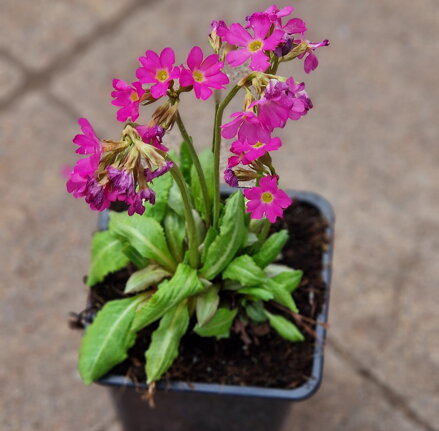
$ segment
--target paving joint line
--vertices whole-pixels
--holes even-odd
[[[435,428],[423,418],[411,407],[408,404],[404,397],[397,392],[384,382],[372,371],[365,366],[340,344],[332,338],[325,344],[337,355],[347,362],[355,372],[363,378],[371,383],[378,389],[389,404],[403,413],[405,417],[413,423],[421,427],[425,431],[439,431],[437,428]]]
[[[96,26],[87,36],[77,42],[71,47],[62,53],[53,61],[47,66],[37,71],[32,70],[24,64],[12,54],[1,49],[0,54],[16,66],[24,75],[23,83],[19,86],[3,100],[0,99],[0,113],[6,109],[10,109],[11,105],[18,100],[22,99],[25,94],[33,90],[40,89],[48,87],[56,75],[71,66],[79,56],[104,37],[111,34],[126,21],[139,9],[157,2],[157,0],[137,0],[120,12],[113,18]]]

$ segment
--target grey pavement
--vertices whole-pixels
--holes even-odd
[[[439,430],[439,316],[437,311],[439,271],[439,135],[437,31],[439,24],[439,9],[436,0],[372,0],[366,1],[310,0],[291,2],[310,28],[309,39],[331,39],[331,47],[319,51],[320,69],[306,77],[297,62],[282,71],[304,80],[315,107],[307,117],[281,131],[284,147],[274,158],[285,187],[316,191],[331,200],[337,214],[337,235],[325,378],[320,390],[314,398],[294,406],[283,431]],[[211,19],[237,20],[269,4],[261,1],[167,0],[2,0],[0,7],[0,260],[1,264],[0,295],[0,428],[5,431],[54,430],[121,431],[105,389],[83,386],[76,372],[76,356],[81,334],[70,331],[66,323],[68,312],[82,308],[87,291],[81,280],[87,271],[89,241],[97,216],[66,194],[60,171],[64,164],[74,164],[72,137],[78,132],[77,117],[87,116],[102,137],[117,138],[119,130],[109,98],[112,78],[133,79],[138,57],[146,50],[174,46],[181,63],[194,43],[208,49],[206,37]],[[212,115],[204,103],[185,97],[183,115],[198,147],[209,146]],[[168,137],[172,143],[179,139],[175,134]]]

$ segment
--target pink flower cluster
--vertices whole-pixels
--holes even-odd
[[[253,163],[268,153],[279,149],[282,145],[280,139],[271,135],[275,128],[283,128],[289,119],[298,120],[312,108],[312,103],[304,89],[304,83],[297,84],[291,76],[285,83],[274,79],[270,80],[260,98],[249,105],[248,110],[241,112],[236,112],[231,115],[232,121],[222,125],[222,136],[227,139],[238,137],[231,145],[230,150],[234,155],[228,158],[228,167],[224,175],[225,181],[230,185],[236,187],[238,183],[238,179],[234,174],[233,168],[239,165],[251,165],[252,169],[257,172],[257,178],[263,177],[254,192],[246,193],[246,197],[254,199],[256,191],[262,196],[259,192],[264,188],[264,184],[270,184],[271,190],[276,177],[270,175],[270,182],[262,181],[266,176],[266,172],[257,164]],[[288,200],[284,195],[284,199],[273,199],[265,202],[256,212],[254,204],[247,203],[247,210],[252,213],[252,218],[260,218],[265,214],[272,222],[273,214],[279,214]],[[266,208],[277,207],[276,211],[261,211],[260,208]]]
[[[110,202],[125,201],[128,206],[128,214],[133,215],[134,213],[143,214],[145,210],[143,200],[155,203],[155,193],[148,187],[147,183],[170,170],[173,166],[172,162],[165,162],[154,169],[142,168],[140,173],[125,166],[104,165],[104,155],[110,154],[104,150],[104,144],[96,135],[88,119],[82,118],[78,121],[83,133],[76,135],[73,142],[80,147],[75,152],[89,156],[79,160],[69,174],[69,178],[66,185],[68,192],[73,194],[75,198],[84,198],[92,210],[102,211],[110,206]],[[151,128],[143,127],[139,132],[142,136],[143,144],[162,150],[168,150],[160,143],[164,131],[159,127]],[[139,181],[139,174],[145,178]],[[143,188],[136,186],[142,184]],[[122,148],[124,143],[119,143]]]
[[[306,48],[298,57],[305,58],[304,67],[306,74],[318,67],[318,60],[314,53],[317,48],[329,45],[328,39],[318,43],[312,43],[302,38],[307,30],[305,22],[299,18],[291,18],[285,24],[281,21],[294,12],[294,8],[290,6],[279,9],[276,5],[272,5],[262,12],[256,12],[246,18],[247,24],[245,28],[239,23],[232,23],[229,28],[223,21],[212,21],[212,29],[221,40],[237,48],[228,52],[226,60],[231,67],[238,67],[250,59],[250,70],[265,72],[270,66],[270,52],[274,53],[277,57],[281,57],[289,53],[293,47],[305,42]]]
[[[117,113],[117,120],[123,122],[128,120],[135,121],[139,115],[139,104],[148,91],[154,100],[165,96],[170,88],[173,88],[174,81],[178,80],[181,87],[193,87],[196,98],[206,100],[213,94],[212,89],[224,89],[229,82],[227,75],[222,72],[224,65],[217,54],[210,55],[203,59],[203,53],[200,47],[194,46],[189,53],[187,59],[187,66],[175,66],[175,54],[171,47],[164,48],[159,55],[151,50],[146,51],[145,56],[138,58],[141,65],[135,73],[139,81],[129,84],[122,80],[117,79],[113,80],[114,91],[110,95],[114,98],[112,104],[120,107]],[[147,91],[143,88],[143,84],[151,84]]]

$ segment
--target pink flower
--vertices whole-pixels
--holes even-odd
[[[145,56],[138,58],[143,67],[138,68],[136,72],[137,78],[143,83],[153,83],[154,85],[150,88],[151,94],[155,99],[165,96],[171,81],[179,77],[180,71],[179,67],[174,67],[175,59],[174,51],[169,47],[163,49],[159,57],[154,51],[147,50]]]
[[[93,128],[87,119],[83,118],[78,119],[78,124],[79,124],[83,133],[75,136],[73,140],[74,143],[80,147],[76,151],[76,153],[81,154],[96,154],[101,152],[101,142],[95,133]]]
[[[180,77],[180,86],[185,87],[193,85],[196,97],[199,99],[206,100],[213,94],[211,88],[220,89],[224,89],[229,82],[227,75],[221,71],[225,63],[219,61],[219,56],[215,54],[210,55],[203,60],[203,54],[201,48],[195,45],[191,50],[187,59],[187,63],[189,70],[182,66]]]
[[[282,146],[281,140],[277,137],[271,138],[265,142],[258,141],[252,144],[247,141],[242,142],[240,141],[235,141],[231,146],[230,151],[236,155],[229,158],[228,163],[229,168],[233,167],[239,164],[240,162],[245,165],[249,164],[253,161],[258,159],[268,152],[277,150]]]
[[[242,141],[247,140],[250,142],[255,142],[259,141],[266,142],[270,139],[270,134],[268,130],[271,127],[267,124],[263,124],[253,111],[246,111],[242,112],[236,112],[231,115],[232,121],[221,126],[222,130],[222,136],[227,139],[231,139],[238,134],[238,140]]]
[[[162,144],[162,139],[166,131],[160,126],[137,126],[136,129],[143,141],[148,144],[151,145],[160,150],[166,152],[169,150],[166,146]]]
[[[101,142],[95,133],[93,128],[87,119],[81,117],[78,122],[82,130],[83,134],[79,134],[74,137],[73,142],[79,146],[75,153],[90,155],[88,157],[78,160],[69,174],[69,178],[66,184],[67,191],[72,194],[76,198],[86,197],[86,201],[91,205],[92,209],[105,208],[106,202],[99,193],[100,191],[95,179],[95,174],[98,167],[102,151]]]
[[[246,28],[250,28],[252,25],[252,20],[253,20],[262,16],[266,16],[274,26],[275,29],[282,30],[286,35],[297,34],[303,34],[307,31],[306,25],[302,19],[298,18],[293,18],[288,21],[284,26],[282,23],[282,18],[286,17],[294,12],[294,8],[290,6],[285,7],[281,9],[278,8],[277,5],[273,4],[267,8],[264,12],[257,12],[246,18],[248,24]]]
[[[306,73],[309,73],[317,68],[319,63],[314,51],[318,48],[326,46],[329,46],[329,40],[326,39],[319,43],[312,43],[308,41],[308,45],[309,47],[307,51],[299,56],[298,58],[302,58],[308,53],[307,57],[305,58],[304,65],[304,69]]]
[[[111,101],[113,105],[122,107],[117,112],[117,120],[123,122],[127,121],[130,118],[134,122],[139,116],[139,106],[141,98],[145,92],[140,82],[134,82],[130,85],[123,80],[115,79],[113,81],[113,85],[114,91],[110,94],[115,100]]]
[[[258,106],[258,116],[261,122],[273,128],[279,127],[280,128],[284,127],[288,118],[297,120],[303,116],[312,108],[312,104],[304,88],[304,83],[296,84],[291,76],[286,82],[281,82],[274,79],[270,80],[261,99],[254,102],[250,107]]]
[[[284,32],[276,29],[271,35],[267,36],[271,27],[270,19],[264,15],[258,15],[251,19],[251,26],[255,36],[251,36],[249,32],[239,23],[231,24],[229,31],[225,34],[224,39],[231,44],[242,48],[241,49],[230,51],[226,57],[227,62],[233,67],[239,66],[251,57],[250,69],[258,71],[266,71],[270,65],[270,59],[263,51],[273,51],[282,40]]]
[[[224,21],[220,20],[219,21],[215,20],[213,20],[211,24],[211,31],[216,33],[220,38],[224,37],[225,35],[229,30],[227,26]]]
[[[276,177],[265,176],[260,181],[259,186],[244,190],[244,194],[248,201],[246,205],[246,211],[251,213],[251,219],[261,219],[265,215],[271,223],[274,223],[278,217],[283,218],[283,210],[292,204],[291,198],[282,190],[278,188]]]

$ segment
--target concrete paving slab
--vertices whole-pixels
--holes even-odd
[[[340,0],[323,3],[314,1],[297,4],[296,12],[308,22],[311,29],[309,37],[316,41],[329,36],[332,46],[318,53],[321,64],[316,72],[306,77],[298,63],[290,68],[296,79],[305,79],[316,108],[304,119],[281,131],[285,149],[274,156],[285,186],[318,191],[333,201],[338,216],[335,281],[331,318],[334,335],[394,388],[402,393],[410,404],[433,423],[439,423],[439,418],[431,405],[439,403],[439,391],[431,382],[432,372],[437,373],[437,363],[428,362],[428,367],[413,367],[426,352],[435,350],[430,342],[415,350],[412,341],[414,332],[430,337],[439,324],[437,313],[432,313],[431,305],[437,302],[437,293],[430,281],[439,276],[434,264],[426,267],[425,281],[417,279],[416,292],[420,294],[408,306],[417,315],[428,309],[428,319],[410,319],[406,326],[396,324],[394,317],[398,296],[406,300],[399,284],[409,275],[413,261],[425,244],[419,237],[420,226],[428,226],[425,236],[432,235],[439,207],[437,127],[435,121],[438,115],[437,100],[438,87],[434,85],[437,62],[431,55],[435,42],[433,32],[439,20],[432,1],[421,2],[414,11],[407,2],[385,1],[347,4]],[[114,108],[108,103],[111,78],[116,76],[133,80],[137,57],[148,47],[156,50],[169,45],[184,53],[195,43],[206,47],[207,24],[211,19],[244,16],[255,9],[251,2],[240,2],[232,15],[230,9],[213,1],[196,15],[189,13],[194,2],[167,1],[153,5],[122,24],[116,33],[100,41],[79,59],[74,68],[59,77],[53,87],[53,92],[96,121],[100,128],[116,134],[119,127],[114,121]],[[186,102],[184,114],[189,120],[188,128],[202,146],[210,144],[202,136],[210,136],[211,121],[202,104],[191,99]],[[96,69],[95,65],[113,59],[116,52],[118,57],[106,67]],[[408,23],[417,28],[417,32],[405,32]],[[84,91],[84,85],[92,87],[96,92]],[[145,37],[138,38],[140,27]],[[401,361],[402,349],[405,360]]]
[[[20,69],[5,57],[0,54],[0,102],[4,100],[18,88],[23,81],[24,75],[21,69]]]
[[[50,64],[55,58],[92,33],[99,25],[123,12],[126,7],[135,2],[131,0],[26,0],[18,2],[12,0],[2,0],[0,18],[0,48],[4,49],[12,54],[32,70],[40,70]]]
[[[67,323],[69,312],[83,309],[87,289],[82,285],[82,277],[87,271],[90,233],[95,227],[96,218],[82,205],[66,195],[64,181],[60,174],[62,163],[74,162],[73,145],[70,140],[75,131],[74,123],[41,93],[33,93],[26,96],[0,117],[0,139],[1,143],[0,169],[5,180],[0,183],[1,231],[0,259],[2,268],[0,296],[0,329],[2,344],[0,351],[0,421],[2,430],[9,431],[43,430],[48,431],[87,429],[90,425],[114,417],[106,392],[95,386],[86,388],[77,376],[76,365],[80,334],[69,329]],[[28,125],[21,128],[24,121]]]
[[[318,53],[321,64],[317,71],[306,77],[298,64],[290,68],[297,81],[304,78],[316,108],[309,115],[280,133],[285,148],[275,159],[285,187],[317,191],[332,200],[338,216],[334,285],[331,308],[331,338],[402,399],[403,407],[390,405],[367,377],[357,375],[338,355],[330,353],[325,380],[319,395],[294,410],[286,429],[293,429],[296,424],[306,429],[368,430],[372,429],[433,430],[438,422],[439,389],[433,376],[439,375],[439,351],[434,343],[439,325],[437,311],[439,270],[433,257],[438,255],[439,166],[437,59],[434,55],[439,16],[435,0],[423,0],[414,5],[406,0],[357,2],[308,0],[297,4],[296,13],[308,22],[312,41],[329,37],[333,45]],[[206,37],[211,18],[235,19],[267,4],[247,0],[233,4],[206,0],[201,10],[196,0],[170,0],[149,4],[119,23],[72,61],[72,68],[56,77],[50,91],[60,100],[59,104],[39,91],[14,102],[0,113],[0,171],[6,180],[0,182],[1,232],[0,260],[8,271],[2,273],[0,296],[1,339],[9,349],[0,349],[0,403],[0,420],[6,430],[105,429],[118,426],[102,388],[84,388],[74,371],[79,337],[61,325],[69,310],[80,310],[86,291],[80,280],[87,270],[89,236],[96,221],[85,205],[67,196],[58,170],[62,163],[75,161],[71,139],[78,131],[70,112],[88,117],[103,137],[116,138],[119,130],[109,96],[112,78],[133,79],[138,57],[148,48],[176,47],[180,63],[194,43],[207,49]],[[35,1],[17,11],[14,3],[5,0],[0,18],[0,47],[17,56],[31,69],[40,70],[117,14],[129,3],[97,0],[65,2]],[[186,95],[184,116],[198,146],[210,145],[211,116],[205,105]],[[403,419],[414,410],[425,424],[414,428],[413,422]]]

